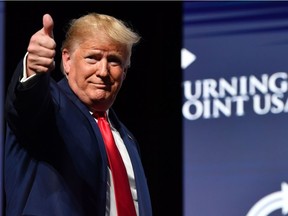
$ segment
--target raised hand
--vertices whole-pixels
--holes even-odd
[[[53,32],[54,23],[52,18],[49,14],[45,14],[43,17],[43,28],[36,32],[30,39],[30,41],[27,49],[28,53],[26,65],[27,75],[28,77],[36,73],[43,73],[52,71],[55,67],[54,57],[56,53],[56,43],[54,39]]]

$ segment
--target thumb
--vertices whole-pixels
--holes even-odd
[[[49,14],[45,14],[43,17],[43,25],[44,33],[52,38],[54,38],[53,31],[54,23],[52,18]]]

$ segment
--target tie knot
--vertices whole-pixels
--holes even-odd
[[[97,119],[103,117],[101,118],[107,119],[107,115],[106,112],[96,111],[98,112],[93,112],[93,116]]]

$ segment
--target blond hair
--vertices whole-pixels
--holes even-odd
[[[65,48],[72,52],[75,46],[76,45],[84,41],[87,37],[91,36],[91,34],[99,32],[104,35],[114,43],[126,47],[128,55],[127,63],[126,67],[130,65],[130,60],[132,52],[132,48],[135,44],[139,42],[140,36],[135,32],[125,23],[121,20],[117,19],[114,17],[108,15],[95,13],[90,13],[77,19],[73,19],[70,23],[68,31],[66,32],[66,36],[62,44],[61,51]]]

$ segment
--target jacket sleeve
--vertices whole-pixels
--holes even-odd
[[[20,61],[16,68],[9,84],[6,96],[5,107],[5,116],[7,123],[11,130],[15,133],[16,137],[20,138],[24,140],[30,139],[42,129],[45,122],[49,121],[49,115],[46,115],[51,107],[51,98],[49,90],[49,83],[50,77],[48,73],[38,74],[27,82],[23,83],[20,82],[23,72],[23,61]]]

